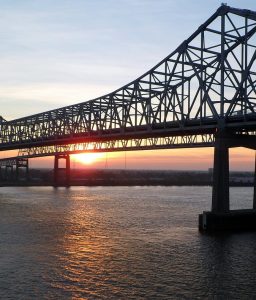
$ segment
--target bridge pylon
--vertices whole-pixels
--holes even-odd
[[[254,186],[253,201],[253,209],[256,210],[256,150],[255,152],[255,160],[254,175]]]
[[[236,147],[244,147],[256,150],[256,140],[254,135],[249,135],[244,132],[233,132],[222,128],[218,128],[215,135],[214,156],[213,181],[212,184],[212,207],[211,211],[204,211],[199,217],[199,231],[210,232],[228,230],[256,230],[256,154],[255,157],[254,191],[254,192],[252,209],[248,209],[230,210],[229,183],[229,148]]]
[[[7,165],[5,166],[4,175],[4,179],[8,181],[9,179],[9,181],[13,181],[14,177],[13,179],[14,170],[13,165]]]
[[[14,157],[15,158],[10,158],[2,159],[0,165],[0,177],[1,181],[8,181],[12,183],[22,180],[28,180],[29,178],[29,167],[28,158]],[[21,169],[25,170],[25,172],[21,172]]]
[[[16,166],[15,173],[15,179],[18,181],[20,178],[20,171],[21,169],[25,169],[25,179],[28,180],[29,178],[29,166],[28,159],[26,158],[18,158],[16,159],[16,163],[15,168]]]
[[[226,131],[221,129],[222,130],[218,130],[215,136],[214,157],[213,179],[212,196],[212,212],[221,213],[228,212],[230,207],[229,202],[229,146],[227,140],[227,136]]]
[[[67,187],[70,186],[70,155],[68,154],[56,154],[54,160],[54,176],[53,180],[54,180],[53,184],[55,187],[62,186],[64,186],[63,185]],[[59,167],[59,160],[60,160],[63,159],[65,160],[65,167],[63,168]],[[63,174],[64,176],[64,181],[63,178]]]

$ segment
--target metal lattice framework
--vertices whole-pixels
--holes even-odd
[[[8,158],[0,159],[0,168],[3,167],[12,167],[10,166],[27,167],[28,165],[28,159],[24,157],[12,157]]]
[[[249,128],[256,129],[256,12],[238,9],[222,5],[218,10],[172,53],[149,71],[134,81],[111,93],[93,100],[10,121],[0,119],[0,150],[20,149],[49,146],[82,143],[104,143],[120,140],[134,140],[150,138],[192,135],[213,134],[219,127],[229,127],[234,131]],[[115,147],[110,148],[115,152]]]
[[[110,152],[142,150],[169,149],[185,148],[198,147],[213,147],[215,140],[214,134],[202,134],[200,135],[172,136],[170,137],[160,137],[133,139],[126,139],[107,141],[98,141],[91,143],[80,143],[64,145],[57,145],[37,147],[33,147],[20,150],[18,156],[20,158],[24,158],[39,157],[56,155],[65,153],[66,154],[91,153],[89,152]]]

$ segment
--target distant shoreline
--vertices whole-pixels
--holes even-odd
[[[188,171],[144,170],[127,170],[93,169],[72,169],[70,175],[69,186],[212,186],[212,168],[207,171]],[[29,172],[29,178],[25,178],[25,172],[18,180],[14,177],[1,178],[0,185],[1,186],[66,186],[66,175],[65,170],[61,170],[58,174],[58,182],[54,182],[53,170],[45,169],[31,169]],[[230,187],[254,187],[254,174],[251,172],[230,172]]]

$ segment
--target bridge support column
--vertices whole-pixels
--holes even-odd
[[[219,132],[215,138],[214,161],[213,179],[212,200],[212,210],[208,212],[203,212],[203,214],[199,215],[199,230],[205,232],[211,232],[227,230],[256,230],[256,189],[256,173],[255,177],[253,209],[248,209],[230,210],[229,197],[229,149],[239,137],[223,132]],[[255,162],[255,171],[256,169],[256,160]],[[238,145],[243,145],[243,142]]]
[[[2,182],[5,178],[4,177],[2,166],[0,166],[0,179]]]
[[[15,177],[17,181],[21,179],[20,176],[21,175],[20,171],[21,169],[25,169],[25,180],[28,180],[29,176],[29,168],[28,159],[26,158],[17,158],[16,161],[16,168]]]
[[[216,142],[214,150],[214,162],[213,177],[212,200],[212,212],[222,213],[229,211],[229,150],[224,134],[219,134],[216,138]]]
[[[199,231],[210,231],[219,229],[220,226],[222,230],[222,225],[223,220],[228,223],[226,218],[226,214],[229,214],[229,149],[227,139],[227,135],[224,130],[220,130],[220,131],[216,133],[215,139],[214,156],[213,171],[212,194],[212,208],[210,212],[203,212],[203,214],[199,215]]]
[[[6,165],[5,168],[5,178],[8,182],[8,180],[12,181],[13,179],[13,173],[14,173],[13,169],[13,165]]]
[[[254,187],[253,202],[253,209],[256,210],[256,150],[255,152],[255,160],[254,175]]]
[[[60,155],[55,155],[54,162],[54,186],[56,187],[60,185],[70,186],[70,155],[66,154],[58,154]],[[59,161],[60,159],[64,159],[65,161],[65,168],[60,168],[59,165]],[[63,179],[63,170],[65,175],[64,180]]]
[[[0,166],[1,181],[6,181],[6,167],[3,165],[4,166]]]

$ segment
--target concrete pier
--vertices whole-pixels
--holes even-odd
[[[256,230],[256,210],[249,209],[247,210],[230,210],[229,212],[217,213],[209,211],[203,213],[199,215],[199,230],[202,232],[233,231],[252,230]]]
[[[215,135],[214,160],[213,181],[212,198],[212,209],[199,215],[199,230],[202,232],[209,232],[233,230],[233,231],[244,230],[256,230],[256,155],[255,158],[255,169],[254,192],[253,206],[252,209],[238,210],[230,210],[229,195],[229,148],[240,146],[250,146],[250,148],[255,147],[255,139],[253,139],[253,145],[250,138],[239,135],[238,136],[230,134],[225,128],[219,128]]]
[[[255,209],[256,211],[256,150],[255,153],[255,160],[254,175],[254,187],[253,202],[253,209]]]
[[[57,154],[59,155],[55,155],[54,164],[54,187],[63,186],[69,187],[70,185],[70,155],[66,154]],[[59,160],[61,160],[61,159],[65,160],[65,166],[64,168],[60,168],[59,165]],[[63,171],[65,172],[60,172]]]
[[[216,138],[214,152],[214,161],[213,178],[212,201],[212,211],[217,213],[218,212],[228,212],[229,210],[229,154],[229,150],[227,142],[226,132],[224,130],[216,133]]]

